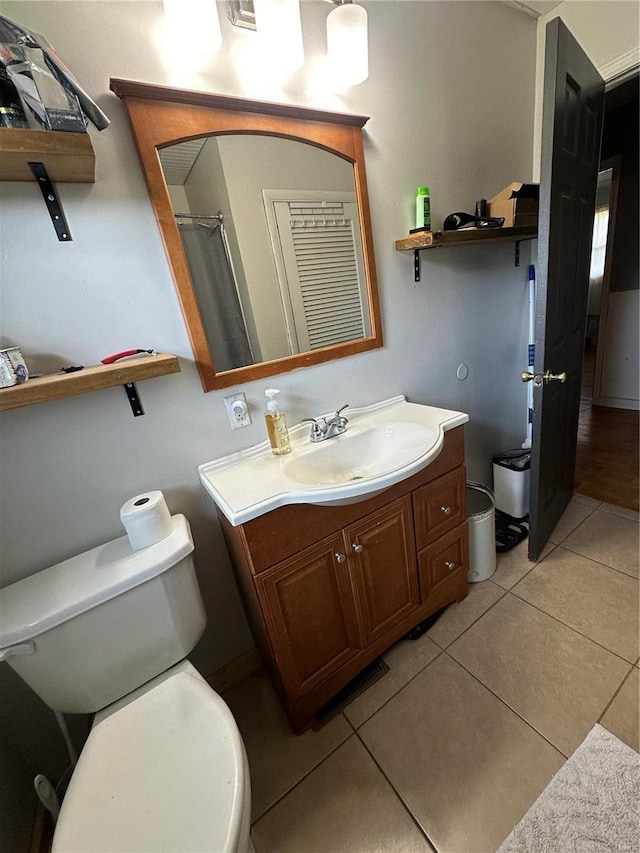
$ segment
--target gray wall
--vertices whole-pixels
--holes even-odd
[[[156,40],[163,6],[150,2],[2,2],[2,13],[47,36],[113,121],[102,134],[89,129],[96,151],[96,184],[58,187],[74,240],[58,243],[35,184],[0,184],[2,346],[21,344],[31,365],[95,364],[105,355],[132,347],[149,347],[178,354],[182,373],[138,384],[147,415],[133,419],[122,389],[117,388],[2,414],[2,556],[0,584],[8,583],[123,533],[117,512],[126,498],[149,489],[162,488],[172,511],[185,513],[193,527],[197,567],[209,617],[208,628],[192,659],[207,674],[246,651],[252,644],[212,503],[198,483],[197,464],[264,439],[263,389],[276,383],[291,423],[342,404],[364,405],[401,392],[413,401],[468,411],[467,454],[470,478],[490,483],[490,454],[521,443],[525,429],[526,392],[518,377],[526,363],[527,245],[517,269],[511,244],[433,251],[422,254],[422,282],[414,284],[412,254],[395,252],[394,242],[413,226],[415,187],[430,185],[434,227],[451,211],[473,210],[475,198],[490,197],[511,181],[532,179],[536,22],[511,8],[488,2],[369,2],[370,78],[339,96],[323,89],[325,75],[316,71],[325,49],[324,23],[331,6],[317,0],[301,3],[307,62],[303,71],[280,87],[269,84],[263,69],[251,72],[247,55],[252,34],[233,29],[221,13],[225,45],[218,57],[199,69],[185,69]],[[385,342],[384,349],[221,392],[203,394],[128,125],[119,101],[107,89],[111,76],[371,115],[365,130],[365,151]],[[245,391],[255,423],[249,429],[231,432],[221,398],[237,390]],[[51,747],[35,726],[35,702],[21,692],[12,698],[16,716],[34,720],[33,743],[44,755]],[[469,366],[469,379],[459,383],[455,371],[462,361]]]

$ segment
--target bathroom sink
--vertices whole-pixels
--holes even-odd
[[[349,422],[345,433],[314,444],[309,441],[309,425],[300,423],[289,429],[292,452],[284,457],[273,456],[268,441],[198,466],[201,483],[231,524],[237,526],[279,507],[289,504],[306,503],[322,506],[332,506],[355,503],[369,499],[425,468],[439,455],[443,445],[445,432],[467,422],[469,417],[464,413],[408,402],[402,395],[361,408],[350,407],[346,412]]]
[[[310,486],[354,483],[380,476],[404,466],[423,454],[426,448],[433,446],[437,439],[437,431],[425,425],[402,422],[391,422],[364,428],[360,431],[347,432],[341,436],[316,444],[287,460],[283,467],[284,474],[298,483]]]

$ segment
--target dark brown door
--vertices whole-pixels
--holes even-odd
[[[556,18],[547,25],[544,91],[536,311],[536,343],[534,373],[534,412],[532,443],[529,558],[537,559],[571,497],[573,490],[591,246],[604,100],[604,82],[587,56],[560,19]]]

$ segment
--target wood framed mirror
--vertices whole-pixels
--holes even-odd
[[[112,78],[109,87],[124,102],[205,392],[382,347],[382,333],[361,131],[368,117],[234,98]]]

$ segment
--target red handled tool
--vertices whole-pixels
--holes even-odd
[[[152,349],[130,349],[132,350],[123,351],[107,357],[101,360],[101,364],[111,364],[120,359],[143,353],[151,355],[156,355],[156,351]]]

